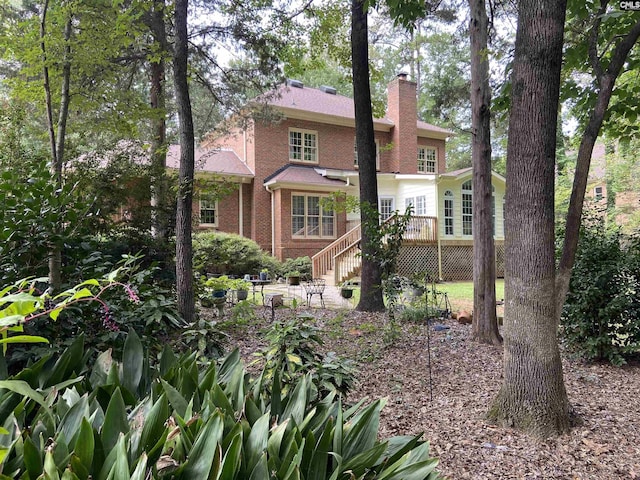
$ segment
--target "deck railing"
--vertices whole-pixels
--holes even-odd
[[[334,270],[334,259],[335,255],[349,247],[350,245],[358,242],[361,237],[360,223],[358,225],[350,230],[345,234],[324,248],[312,257],[312,273],[314,278],[320,277],[327,274],[328,271]]]
[[[360,270],[361,262],[359,243],[361,239],[361,227],[358,225],[336,240],[312,257],[312,268],[314,278],[326,275],[328,271],[334,270],[334,280],[336,285],[350,278]],[[403,237],[403,244],[413,245],[437,244],[437,218],[425,216],[412,216]]]

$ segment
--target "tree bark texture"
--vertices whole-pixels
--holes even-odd
[[[487,44],[488,34],[488,21],[484,0],[469,0],[471,14],[470,29],[471,59],[472,151],[473,183],[473,267],[474,289],[473,339],[481,343],[499,345],[503,342],[499,332],[496,311],[496,301],[495,280],[496,276],[494,235],[493,228],[493,199],[491,179],[490,110],[491,94],[489,84],[489,65]]]
[[[192,208],[194,177],[194,164],[195,146],[193,122],[189,93],[187,65],[188,66],[187,14],[188,6],[188,0],[176,0],[174,18],[175,27],[174,66],[174,80],[180,131],[180,145],[181,149],[180,158],[176,222],[176,284],[178,309],[184,320],[190,324],[194,319],[195,313],[195,303],[193,282],[192,245]]]
[[[557,338],[557,324],[555,312],[554,207],[554,172],[557,117],[566,1],[548,0],[522,0],[518,8],[518,22],[513,67],[511,107],[507,156],[506,243],[505,274],[504,377],[503,384],[489,412],[489,418],[543,437],[566,432],[569,428],[569,408]]]
[[[597,45],[601,15],[597,15],[589,39],[590,56],[593,70],[598,84],[598,90],[595,107],[590,116],[581,139],[576,163],[576,167],[566,222],[562,253],[556,278],[557,299],[556,312],[559,320],[569,287],[572,269],[575,262],[584,203],[592,153],[606,114],[616,81],[622,69],[630,51],[638,40],[640,33],[640,20],[635,24],[614,50],[606,70],[602,68],[597,49]],[[606,2],[602,7],[606,10]],[[604,14],[604,10],[598,13]]]
[[[167,237],[167,211],[166,207],[168,191],[165,174],[167,149],[166,140],[166,103],[164,90],[165,78],[165,56],[168,50],[168,45],[164,18],[165,6],[164,0],[154,0],[152,9],[149,13],[148,22],[154,40],[155,54],[150,63],[151,84],[150,93],[150,104],[154,114],[152,118],[151,165],[151,231],[154,238],[163,239]]]
[[[352,0],[352,25],[351,38],[356,137],[358,156],[360,203],[371,206],[361,208],[362,236],[361,242],[362,256],[361,281],[361,297],[356,309],[360,311],[384,311],[384,304],[381,283],[381,268],[370,256],[373,251],[371,241],[363,225],[379,223],[377,178],[375,160],[375,143],[372,114],[368,58],[368,30],[367,9],[363,0]]]

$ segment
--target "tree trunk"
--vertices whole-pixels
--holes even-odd
[[[193,322],[195,314],[195,303],[193,281],[192,248],[192,211],[194,176],[194,155],[195,146],[193,122],[189,93],[187,68],[188,64],[188,51],[187,20],[188,0],[176,0],[174,17],[175,27],[174,68],[174,79],[180,130],[180,159],[176,222],[176,284],[178,309],[184,320],[189,323]]]
[[[148,23],[154,39],[154,44],[158,50],[155,59],[151,60],[150,65],[151,74],[150,105],[154,112],[152,119],[151,162],[151,231],[154,238],[163,239],[167,237],[167,199],[168,191],[166,183],[166,156],[167,152],[166,137],[166,104],[164,91],[165,73],[165,62],[164,57],[168,49],[164,16],[165,8],[165,0],[154,0],[153,7],[149,15]]]
[[[506,248],[505,271],[504,381],[489,413],[489,418],[543,437],[569,431],[569,409],[557,339],[557,322],[555,312],[554,207],[554,172],[557,117],[566,1],[546,0],[524,0],[519,3],[517,31],[513,66],[511,107],[507,153]]]
[[[579,146],[573,185],[567,217],[562,253],[557,272],[556,283],[557,296],[556,311],[559,320],[569,287],[572,269],[575,261],[584,202],[592,153],[606,113],[608,108],[614,86],[630,51],[640,36],[640,20],[635,24],[615,49],[605,72],[602,69],[599,56],[596,51],[601,16],[597,15],[590,37],[590,46],[592,67],[596,76],[598,84],[598,93],[594,109],[590,116]]]
[[[373,124],[369,76],[368,53],[368,29],[367,12],[364,0],[352,0],[352,29],[351,36],[353,80],[356,134],[359,174],[359,186],[361,207],[362,237],[361,241],[362,257],[361,280],[361,297],[356,309],[360,311],[384,311],[384,304],[381,283],[381,267],[370,257],[374,250],[364,225],[379,224],[378,205],[377,176],[375,158],[375,142]]]
[[[471,15],[470,29],[471,63],[472,147],[473,187],[473,264],[474,294],[473,339],[481,343],[499,345],[503,342],[497,327],[495,279],[496,275],[493,223],[493,201],[491,177],[490,110],[489,64],[487,52],[488,22],[484,0],[469,0]]]

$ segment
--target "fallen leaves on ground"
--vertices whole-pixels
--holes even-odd
[[[315,321],[323,331],[326,351],[333,351],[357,361],[359,382],[347,399],[352,402],[364,397],[371,398],[388,397],[389,401],[381,416],[380,437],[424,433],[424,438],[430,442],[433,455],[440,458],[439,471],[449,479],[557,479],[578,480],[609,479],[640,480],[640,366],[618,367],[588,364],[575,359],[564,359],[565,382],[570,402],[580,421],[569,434],[541,441],[513,429],[499,427],[486,421],[485,415],[501,384],[502,364],[502,348],[476,344],[470,340],[471,325],[460,325],[453,320],[445,321],[443,330],[427,329],[426,324],[400,323],[401,336],[389,347],[384,347],[383,334],[386,316],[378,314],[310,309]],[[261,334],[269,322],[261,318],[260,323],[232,331],[231,348],[238,347],[246,359],[265,343]]]

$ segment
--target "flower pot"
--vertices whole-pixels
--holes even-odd
[[[265,272],[260,272],[259,277],[260,281],[266,281],[267,279],[267,273]]]
[[[236,293],[236,297],[238,301],[246,300],[248,297],[248,290],[241,289],[243,290],[237,290]]]
[[[340,292],[342,297],[346,299],[352,298],[353,293],[353,289],[347,288],[342,288]]]
[[[288,282],[289,285],[293,286],[300,285],[300,277],[298,276],[291,276],[287,278]]]
[[[222,298],[226,298],[226,291],[224,290],[214,290],[212,294],[214,301],[214,303],[216,299]]]

